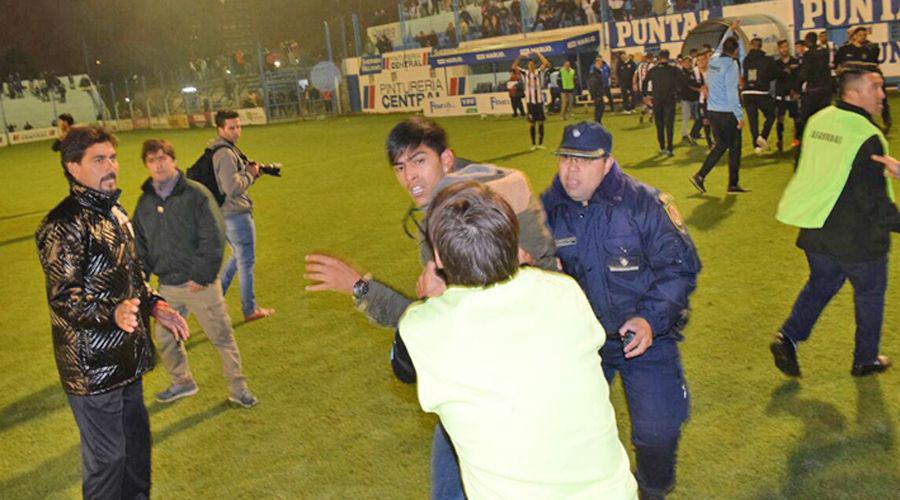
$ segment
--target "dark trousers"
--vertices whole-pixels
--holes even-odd
[[[675,117],[676,101],[668,102],[661,102],[654,102],[653,109],[658,141],[661,150],[673,151],[673,146],[674,122]]]
[[[727,150],[729,153],[729,187],[738,186],[741,155],[742,133],[737,127],[737,120],[733,113],[729,112],[707,111],[707,115],[715,138],[715,147],[710,152],[697,175],[705,178]]]
[[[68,400],[80,432],[81,451],[83,464],[83,498],[88,499],[136,499],[149,498],[151,481],[151,440],[148,414],[143,401],[142,380],[138,379],[127,386],[98,395],[86,396],[68,395]]]
[[[705,103],[701,101],[698,105],[698,114],[691,131],[690,136],[694,139],[700,139],[700,132],[702,129],[708,145],[712,143],[710,126],[708,123],[708,117]]]
[[[853,361],[854,365],[873,363],[877,358],[882,327],[887,276],[887,255],[875,261],[854,263],[842,262],[829,255],[807,252],[807,259],[810,270],[808,281],[796,300],[790,315],[781,328],[781,332],[796,343],[804,341],[810,336],[813,327],[825,306],[840,289],[847,279],[853,285],[856,324],[854,357]]]
[[[676,341],[672,336],[661,336],[654,340],[653,344],[643,355],[630,359],[624,357],[622,342],[618,338],[606,340],[600,352],[604,374],[611,384],[616,374],[620,374],[630,414],[632,443],[635,449],[636,465],[636,478],[642,492],[649,497],[663,496],[675,486],[676,453],[682,425],[688,418],[690,402]]]
[[[800,108],[801,117],[799,123],[796,125],[798,130],[797,135],[802,138],[803,131],[806,121],[813,115],[831,104],[832,93],[831,86],[822,88],[808,89],[801,95]]]
[[[630,82],[627,83],[620,86],[622,100],[624,109],[629,110],[633,109],[634,105],[633,102],[634,98],[633,91],[631,87]]]
[[[596,122],[602,124],[602,118],[605,110],[605,106],[601,95],[601,97],[594,100],[595,107],[594,114],[594,118]]]
[[[758,137],[762,137],[767,140],[772,128],[776,115],[775,101],[771,96],[762,94],[745,94],[743,97],[744,104],[751,134],[751,138],[754,142]],[[759,121],[758,112],[763,112],[764,122],[762,131],[759,130]]]
[[[523,104],[523,97],[512,97],[511,100],[513,111],[513,117],[517,117],[520,114],[524,116],[526,113]]]

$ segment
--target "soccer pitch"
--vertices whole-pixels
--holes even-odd
[[[153,434],[153,495],[159,498],[428,498],[429,454],[435,419],[419,410],[415,389],[393,379],[388,360],[392,332],[370,324],[345,295],[304,292],[303,257],[310,251],[338,255],[411,295],[420,269],[416,242],[404,235],[402,221],[411,201],[395,180],[383,151],[384,138],[401,116],[366,116],[246,128],[239,146],[253,159],[285,163],[283,178],[263,177],[252,190],[257,232],[256,282],[259,304],[278,310],[272,318],[242,326],[237,286],[227,296],[250,388],[261,400],[253,410],[232,409],[224,403],[227,393],[218,356],[194,320],[188,347],[192,370],[201,390],[197,396],[162,406],[152,396],[170,382],[161,365],[143,379]],[[753,193],[726,197],[727,166],[724,159],[707,179],[708,194],[698,195],[688,181],[705,157],[706,147],[677,146],[673,159],[658,156],[654,125],[639,125],[637,116],[607,113],[603,119],[614,135],[614,155],[626,172],[673,195],[704,263],[681,350],[693,408],[680,444],[676,498],[896,498],[900,489],[900,378],[897,366],[883,375],[859,379],[850,376],[854,331],[852,293],[848,283],[825,311],[810,340],[798,351],[804,377],[791,382],[774,368],[767,344],[788,313],[808,274],[804,254],[794,246],[797,230],[776,222],[773,212],[794,167],[791,153],[754,155],[746,131],[741,184]],[[0,367],[0,498],[73,498],[82,495],[78,431],[61,387],[54,362],[43,276],[32,236],[42,217],[68,193],[58,157],[46,142],[0,149],[0,163],[8,190],[0,202]],[[466,117],[441,120],[457,156],[524,170],[536,191],[544,191],[556,171],[556,159],[547,151],[529,152],[527,124],[523,119]],[[146,172],[139,159],[140,145],[148,137],[167,137],[174,145],[181,169],[189,167],[215,132],[210,130],[139,131],[119,135],[121,202],[132,213]],[[891,267],[881,351],[900,360],[900,321],[894,305],[900,303],[900,270]],[[631,454],[627,409],[618,380],[611,392],[623,441]],[[551,151],[558,144],[564,124],[554,115],[548,117],[545,143]],[[895,156],[900,152],[900,138],[889,137]],[[891,258],[895,264],[900,256],[895,246]]]

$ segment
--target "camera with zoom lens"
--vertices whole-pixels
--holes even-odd
[[[281,170],[283,165],[280,163],[270,163],[268,164],[257,164],[260,173],[268,175],[277,177],[281,177]]]

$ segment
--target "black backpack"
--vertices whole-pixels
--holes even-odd
[[[231,147],[227,145],[221,144],[212,147],[206,148],[204,152],[186,172],[187,178],[191,179],[205,186],[211,192],[219,206],[224,203],[226,196],[220,189],[215,174],[213,163],[213,156],[219,149]],[[246,161],[246,157],[241,153],[236,151],[243,161]]]

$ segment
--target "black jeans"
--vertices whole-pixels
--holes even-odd
[[[707,115],[715,138],[715,147],[708,155],[697,175],[705,178],[727,150],[729,153],[729,187],[738,186],[741,157],[742,133],[737,127],[737,120],[733,113],[729,112],[707,111]]]
[[[595,108],[594,118],[596,122],[602,124],[602,118],[605,110],[605,106],[603,101],[602,96],[594,100]]]
[[[622,84],[620,87],[623,106],[625,110],[630,110],[634,108],[633,102],[634,98],[633,91],[631,87],[630,82],[626,84]]]
[[[775,101],[771,96],[764,94],[745,94],[743,97],[752,140],[755,141],[757,137],[762,137],[767,140],[775,120],[776,112]],[[758,112],[762,112],[765,120],[762,131],[759,130],[759,121]]]
[[[653,105],[653,109],[658,141],[660,149],[671,151],[673,150],[674,118],[675,120],[676,101],[669,102],[655,101]]]
[[[513,111],[513,117],[517,117],[520,114],[525,116],[526,114],[523,103],[523,97],[512,97],[511,100]]]
[[[138,499],[149,498],[151,481],[151,440],[148,414],[143,401],[142,381],[139,379],[126,386],[99,395],[85,396],[68,395],[68,400],[80,432],[83,475],[83,498],[88,499]]]
[[[829,255],[807,252],[807,256],[810,272],[808,281],[794,303],[790,316],[781,328],[781,332],[796,343],[807,340],[815,323],[824,308],[848,279],[853,287],[856,325],[854,354],[853,361],[854,365],[870,364],[876,361],[878,353],[883,319],[887,281],[887,256],[874,261],[853,263],[842,262]]]

